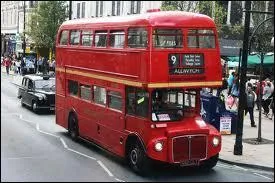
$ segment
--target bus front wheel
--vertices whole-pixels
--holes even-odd
[[[77,141],[78,135],[79,137],[78,122],[76,116],[74,114],[70,114],[72,115],[69,115],[69,134],[72,139],[72,140]]]
[[[203,161],[201,165],[200,164],[200,169],[204,171],[208,171],[212,169],[214,167],[215,167],[218,161],[219,154],[216,155],[212,157],[207,160]]]
[[[128,150],[127,157],[129,165],[135,172],[142,175],[146,175],[150,170],[150,160],[145,153],[145,152],[140,143],[136,142],[136,143],[130,146]]]

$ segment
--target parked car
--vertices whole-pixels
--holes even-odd
[[[27,106],[31,107],[34,112],[37,112],[42,109],[47,109],[51,111],[55,111],[55,77],[48,76],[42,75],[25,75],[22,80],[22,83],[18,90],[18,98],[21,99],[21,105],[23,106]]]

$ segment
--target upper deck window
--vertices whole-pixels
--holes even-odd
[[[124,47],[125,39],[125,32],[123,31],[111,31],[110,38],[110,46],[116,48],[122,48]]]
[[[199,30],[195,29],[192,29],[188,30],[188,47],[191,48],[215,48],[215,35],[213,30],[201,29]]]
[[[148,34],[146,29],[144,28],[129,28],[128,33],[128,47],[133,48],[146,48],[148,43]]]
[[[63,30],[61,34],[60,40],[59,44],[62,45],[67,45],[68,41],[68,39],[69,31],[65,30]]]
[[[182,48],[183,46],[183,35],[181,30],[179,29],[155,29],[153,35],[153,41],[154,47],[159,48]]]
[[[93,36],[92,31],[82,31],[82,39],[81,44],[84,46],[91,46],[93,41]]]
[[[72,30],[70,33],[70,45],[78,45],[80,42],[80,31],[78,30]]]
[[[95,34],[95,47],[106,47],[107,45],[107,31],[96,31]]]

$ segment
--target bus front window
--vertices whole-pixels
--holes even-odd
[[[152,92],[152,121],[178,121],[182,119],[183,117],[183,103],[184,99],[183,90],[179,89],[157,89]]]

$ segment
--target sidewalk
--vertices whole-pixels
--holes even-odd
[[[226,135],[222,135],[222,148],[220,154],[220,160],[229,163],[239,165],[246,165],[249,167],[251,167],[274,171],[274,121],[267,118],[262,114],[262,118],[261,137],[265,139],[272,140],[273,142],[272,144],[257,144],[257,145],[245,143],[244,139],[251,138],[258,138],[258,129],[259,111],[254,110],[254,116],[255,122],[257,126],[256,128],[251,127],[250,124],[249,113],[244,118],[243,131],[243,141],[242,143],[243,147],[243,151],[242,155],[233,155],[234,150],[234,146],[236,137],[236,134]]]
[[[245,143],[244,139],[251,138],[258,138],[258,129],[259,111],[254,110],[254,119],[257,126],[256,128],[251,127],[250,124],[249,113],[244,118],[243,131],[243,141],[242,143],[243,147],[243,151],[242,155],[233,155],[235,141],[236,137],[236,134],[226,135],[222,135],[222,148],[219,157],[220,161],[232,164],[246,166],[253,168],[258,168],[270,171],[274,171],[274,126],[274,121],[267,118],[262,113],[262,126],[261,128],[262,138],[267,139],[273,141],[273,143],[269,144],[259,144],[257,145]],[[23,76],[14,74],[11,70],[10,74],[13,78],[13,83],[21,85],[22,77]],[[5,68],[1,66],[1,74],[6,74]]]

